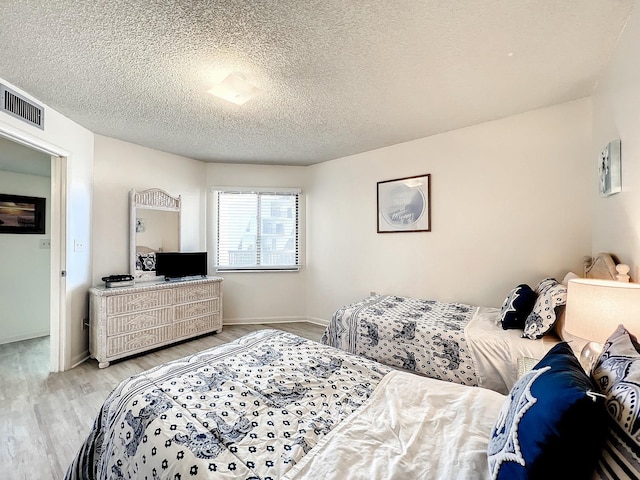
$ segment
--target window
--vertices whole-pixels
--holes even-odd
[[[301,193],[299,189],[263,189],[218,187],[212,189],[216,214],[216,270],[299,270],[299,197]]]

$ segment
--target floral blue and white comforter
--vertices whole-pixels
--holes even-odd
[[[237,340],[155,368],[125,380],[109,395],[96,419],[92,430],[67,472],[66,480],[109,479],[195,479],[199,478],[268,479],[281,478],[327,434],[365,403],[381,380],[391,369],[375,362],[280,331],[261,330]]]
[[[466,326],[472,319],[479,307],[458,303],[449,303],[399,296],[377,295],[360,302],[344,306],[335,312],[322,338],[323,343],[379,362],[433,378],[477,387],[480,383],[472,351],[469,347],[465,333]]]

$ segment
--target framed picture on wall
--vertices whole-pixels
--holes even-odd
[[[45,234],[45,224],[46,198],[6,194],[0,194],[0,234]]]
[[[431,232],[431,221],[430,214],[431,210],[430,193],[430,174],[426,174],[404,178],[377,182],[377,233],[415,232]]]
[[[599,187],[600,195],[606,197],[621,192],[621,140],[616,140],[608,143],[601,153],[599,159],[598,171],[599,177]]]

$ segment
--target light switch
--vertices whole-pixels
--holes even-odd
[[[39,248],[42,249],[50,249],[51,247],[51,240],[49,239],[40,239],[39,242]]]
[[[75,240],[74,243],[74,252],[83,252],[85,247],[83,242],[79,240]]]

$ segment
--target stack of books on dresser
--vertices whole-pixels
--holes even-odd
[[[123,275],[112,275],[101,278],[105,283],[105,287],[108,288],[132,286],[134,285],[134,278],[132,275]]]

